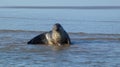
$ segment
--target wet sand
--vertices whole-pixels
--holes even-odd
[[[65,66],[70,67],[120,67],[120,34],[96,34],[80,33],[69,33],[71,40],[73,44],[69,46],[58,47],[54,47],[43,45],[28,45],[27,42],[28,41],[33,37],[43,32],[39,31],[31,31],[13,30],[0,30],[0,67],[67,67]]]

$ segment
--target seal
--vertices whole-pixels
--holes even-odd
[[[59,23],[55,23],[57,24],[54,24],[52,30],[48,32],[45,32],[35,37],[28,42],[28,44],[43,44],[52,45],[56,45],[60,46],[66,44],[70,45],[71,43],[71,41],[69,35],[67,33]]]

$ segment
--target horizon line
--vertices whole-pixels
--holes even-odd
[[[0,8],[4,8],[17,9],[120,9],[120,6],[0,6]]]

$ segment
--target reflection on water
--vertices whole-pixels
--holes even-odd
[[[75,66],[76,67],[119,67],[120,65],[120,48],[120,34],[96,34],[78,33],[71,33],[69,34],[72,41],[73,45],[64,47],[54,47],[42,45],[27,45],[26,43],[33,37],[41,33],[42,32],[32,31],[24,31],[6,30],[1,30],[0,33],[0,66],[3,67],[49,67],[47,66],[52,67],[71,67]]]

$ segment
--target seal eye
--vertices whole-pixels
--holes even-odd
[[[59,31],[61,27],[62,26],[58,23],[56,23],[53,27],[54,30]]]
[[[53,28],[54,30],[59,31],[59,27],[55,25]]]
[[[60,30],[59,27],[55,30],[58,31]]]

